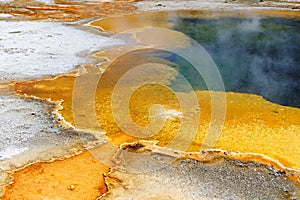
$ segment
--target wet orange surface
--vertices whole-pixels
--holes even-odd
[[[29,199],[73,199],[95,199],[107,191],[104,179],[103,174],[108,172],[108,168],[97,160],[87,151],[77,156],[52,163],[37,163],[27,167],[26,168],[14,173],[14,184],[6,187],[6,193],[1,199],[5,200],[12,199],[10,200]]]
[[[300,168],[300,139],[299,135],[300,131],[300,109],[281,106],[267,101],[259,96],[248,94],[230,93],[226,93],[227,99],[226,107],[227,105],[225,124],[221,136],[216,144],[215,148],[240,152],[255,153],[262,154],[279,161],[287,167],[298,169]],[[136,140],[136,137],[133,137],[121,130],[116,123],[113,114],[111,105],[114,86],[123,74],[130,69],[134,56],[135,60],[142,63],[145,58],[137,59],[140,54],[134,53],[132,55],[114,62],[102,76],[95,93],[95,107],[98,122],[100,126],[108,135],[110,139],[115,145]],[[52,80],[44,80],[20,83],[16,84],[16,91],[20,94],[32,95],[41,98],[50,98],[55,101],[62,99],[64,109],[60,111],[63,117],[74,124],[72,109],[72,93],[74,89],[74,84],[75,78],[70,76],[62,76]],[[181,112],[180,107],[174,93],[165,86],[152,84],[141,87],[133,93],[129,103],[130,113],[133,120],[141,126],[149,125],[149,108],[154,104],[159,104],[163,105],[165,109],[173,109]],[[210,95],[208,91],[197,91],[196,93],[200,109],[200,120],[198,126],[198,130],[192,143],[189,147],[189,151],[199,151],[202,144],[210,123],[211,112]],[[160,146],[164,146],[171,142],[176,135],[180,126],[181,118],[167,119],[164,128],[155,135],[146,139],[154,140],[158,140]],[[88,84],[92,76],[97,76],[98,70],[90,70],[90,73],[84,74],[86,82],[82,84]],[[126,94],[126,90],[132,83],[127,83],[129,84],[120,86],[122,91]],[[191,93],[178,93],[189,101]],[[189,127],[189,125],[185,125],[184,129]],[[166,75],[162,74],[162,80]]]
[[[62,1],[58,0],[57,5],[46,5],[42,3],[34,2],[29,3],[25,1],[16,2],[12,4],[0,4],[0,12],[2,13],[11,14],[18,17],[25,17],[31,20],[40,20],[63,21],[73,21],[81,19],[91,18],[98,17],[102,17],[110,15],[115,15],[129,13],[133,12],[135,9],[135,7],[124,2],[106,2],[88,3],[76,2]]]

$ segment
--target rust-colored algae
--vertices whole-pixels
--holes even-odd
[[[265,155],[279,161],[287,167],[299,169],[300,149],[300,109],[282,106],[266,101],[260,96],[248,94],[230,93],[226,93],[227,99],[227,111],[225,123],[221,136],[216,144],[215,148],[239,152],[256,153]],[[111,98],[115,83],[126,70],[121,67],[115,67],[113,71],[108,70],[104,73],[97,89],[95,101],[97,118],[101,127],[108,135],[115,145],[136,140],[135,138],[123,133],[115,122],[111,106]],[[34,82],[22,83],[16,84],[16,91],[20,94],[24,94],[36,96],[42,98],[50,98],[53,100],[63,100],[63,110],[59,111],[65,119],[73,123],[72,109],[72,91],[75,77],[61,77],[51,80],[42,80]],[[180,108],[174,94],[167,89],[161,86],[151,85],[146,85],[134,93],[129,104],[131,117],[140,125],[147,125],[149,122],[149,114],[148,110],[155,102],[163,105],[168,109],[174,109],[180,111]],[[201,118],[198,127],[198,131],[192,144],[188,151],[199,151],[202,144],[210,122],[211,113],[210,96],[208,91],[197,91],[198,102],[201,109]],[[176,134],[180,125],[180,119],[167,120],[164,127],[159,133],[148,139],[154,140],[158,140],[160,146],[164,146],[168,144]],[[126,66],[131,60],[122,59],[119,64],[122,63]],[[180,93],[188,99],[190,94]]]
[[[11,14],[15,16],[19,16],[26,17],[31,20],[42,20],[65,21],[73,21],[81,19],[91,18],[98,17],[102,17],[110,15],[124,14],[133,12],[135,9],[135,7],[124,2],[108,2],[86,3],[79,3],[81,2],[73,3],[66,0],[63,5],[46,5],[39,3],[34,3],[30,5],[21,2],[16,4],[4,4],[0,5],[0,12],[2,13]]]
[[[4,196],[0,198],[1,200],[38,199],[95,199],[107,191],[107,189],[104,180],[103,174],[107,173],[109,169],[97,160],[87,151],[79,155],[61,161],[57,161],[50,163],[37,163],[20,170],[14,173],[14,177],[13,184],[5,187],[6,192]]]

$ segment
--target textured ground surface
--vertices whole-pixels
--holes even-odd
[[[0,188],[3,189],[2,186],[6,184],[10,181],[8,174],[30,163],[57,158],[67,157],[75,154],[82,148],[95,142],[96,140],[93,136],[81,133],[76,133],[75,131],[63,128],[57,123],[54,114],[50,112],[53,111],[55,106],[50,104],[46,104],[40,101],[21,99],[15,96],[1,95],[0,98],[0,111],[1,115],[0,128],[0,170]]]
[[[93,50],[102,49],[108,45],[115,45],[116,41],[109,40],[99,35],[61,23],[45,22],[22,22],[32,20],[59,21],[63,22],[102,17],[149,10],[200,9],[223,10],[243,10],[254,9],[269,15],[284,16],[299,16],[299,0],[291,2],[286,1],[272,2],[268,1],[259,3],[222,1],[147,1],[128,4],[122,2],[66,1],[62,0],[48,1],[16,1],[0,0],[0,82],[0,120],[0,169],[10,171],[0,171],[0,196],[3,191],[2,186],[10,182],[2,199],[95,199],[107,191],[103,174],[109,173],[108,167],[98,162],[104,155],[102,145],[90,152],[86,151],[80,155],[59,161],[35,163],[23,169],[15,169],[25,164],[73,154],[88,141],[96,139],[88,134],[79,134],[80,138],[72,131],[58,126],[51,113],[53,107],[38,100],[27,100],[17,97],[11,89],[6,87],[3,83],[41,77],[69,72],[81,62],[91,62],[83,58]],[[107,180],[111,185],[112,192],[103,198],[132,199],[132,194],[136,197],[158,199],[180,199],[184,198],[197,199],[242,199],[264,199],[265,196],[283,199],[300,194],[294,193],[297,189],[282,173],[268,169],[264,166],[248,165],[242,167],[232,161],[213,162],[210,166],[192,159],[182,159],[172,165],[160,167],[152,159],[164,160],[170,156],[154,153],[149,161],[148,153],[145,158],[149,166],[139,163],[127,173],[115,167]],[[299,130],[299,110],[282,107],[265,101],[261,98],[253,95],[229,94],[230,101],[229,108],[233,112],[229,115],[223,136],[217,145],[218,148],[231,149],[236,151],[260,153],[281,161],[285,166],[299,169],[299,137],[295,137]],[[155,138],[162,141],[162,146],[172,140],[181,118],[176,110],[178,103],[170,92],[162,88],[152,88],[146,93],[147,87],[137,91],[132,103],[133,116],[142,126],[148,123],[148,108],[153,102],[149,96],[155,95],[164,101],[170,115],[165,131],[169,134],[162,133]],[[19,83],[15,87],[19,94],[27,94],[59,101],[63,99],[64,109],[60,112],[67,121],[72,122],[72,96],[74,76],[62,76],[56,79]],[[110,112],[110,100],[104,96],[111,94],[112,89],[108,87],[98,91],[104,92],[95,99],[98,103],[97,111],[102,117],[99,122],[109,134],[109,138],[113,144],[118,145],[124,142],[131,142],[137,139],[121,132],[114,122]],[[197,150],[202,141],[209,122],[209,113],[199,127],[199,133],[192,144],[190,150]],[[99,74],[103,69],[98,66],[94,67],[89,63],[83,70],[87,83],[93,80],[94,73]],[[198,93],[201,98],[204,114],[208,105],[207,94]],[[162,170],[149,174],[131,173],[143,169],[151,170],[158,167]],[[104,157],[111,162],[115,148]],[[119,75],[117,72],[107,77],[105,84],[110,84],[109,79]],[[106,53],[99,53],[98,61],[105,60]],[[131,159],[121,160],[121,164],[131,163]],[[10,168],[14,170],[13,176],[8,176],[11,172]],[[87,126],[94,125],[88,121]],[[119,162],[105,164],[113,165]],[[239,112],[242,108],[246,112]],[[76,25],[87,21],[83,20]],[[246,143],[241,145],[241,141]]]
[[[224,159],[216,154],[210,153],[206,153],[198,155],[194,155],[194,158],[198,156],[198,160],[190,159],[188,155],[166,155],[156,148],[150,147],[143,149],[142,145],[137,146],[134,144],[123,148],[119,152],[117,157],[118,163],[112,170],[109,176],[113,178],[109,194],[100,199],[130,199],[133,197],[136,199],[144,198],[145,199],[202,199],[218,199],[222,200],[233,199],[288,199],[299,195],[299,189],[293,184],[289,182],[285,176],[278,171],[266,168],[266,166],[253,163],[240,162],[228,159]]]
[[[86,54],[102,47],[119,43],[117,41],[110,40],[106,37],[81,30],[75,27],[67,26],[61,23],[39,22],[22,22],[0,21],[0,64],[0,82],[6,82],[14,80],[20,80],[36,78],[71,72],[79,64],[87,60],[82,57]]]

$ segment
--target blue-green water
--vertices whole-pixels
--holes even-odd
[[[256,94],[263,96],[267,100],[284,105],[300,107],[300,21],[294,19],[272,18],[250,18],[244,19],[230,18],[202,19],[176,18],[174,29],[184,33],[192,38],[202,45],[214,60],[222,76],[225,86],[226,91],[240,92]],[[185,60],[174,54],[170,54],[164,58],[179,64],[179,70],[189,81],[192,85],[194,89],[207,89],[200,75]],[[180,90],[179,82],[174,82],[173,87]]]
[[[150,19],[146,20],[164,20],[170,22],[175,25],[171,28],[183,33],[196,41],[205,48],[216,64],[224,83],[226,91],[248,93],[260,95],[269,101],[284,105],[296,107],[300,107],[300,19],[282,18],[266,18],[250,17],[234,18],[230,17],[214,18],[201,18],[201,16],[192,18],[186,18],[169,14],[166,18]],[[206,90],[207,87],[202,77],[192,65],[183,58],[176,54],[162,50],[152,49],[144,49],[135,51],[129,53],[129,60],[137,64],[145,63],[154,61],[167,60],[171,67],[175,68],[192,86],[194,90]],[[187,92],[186,84],[183,79],[178,76],[176,81],[172,80],[169,86],[175,91],[180,91]],[[197,52],[194,52],[195,59],[197,59]],[[215,90],[219,88],[209,88]],[[131,62],[128,66],[132,66]]]

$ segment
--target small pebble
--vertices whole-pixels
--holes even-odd
[[[74,185],[70,185],[69,188],[69,190],[74,190],[75,188],[75,186]]]

